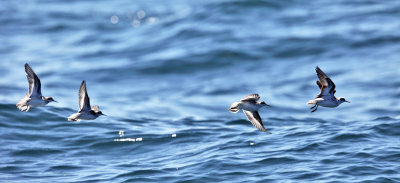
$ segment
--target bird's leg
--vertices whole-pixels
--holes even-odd
[[[318,105],[316,105],[316,108],[310,112],[314,112],[318,109]]]
[[[315,108],[317,105],[316,103],[315,105],[310,108],[311,109]]]

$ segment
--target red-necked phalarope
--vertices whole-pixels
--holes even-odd
[[[266,132],[266,130],[263,125],[262,120],[258,112],[259,109],[265,106],[270,106],[264,102],[265,101],[257,102],[260,98],[261,97],[257,94],[251,94],[247,96],[240,100],[240,102],[235,102],[230,105],[229,110],[229,111],[233,113],[237,113],[241,108],[243,112],[244,112],[248,119],[255,127],[261,131]]]
[[[334,95],[336,91],[335,89],[335,85],[331,79],[317,66],[316,69],[317,74],[319,79],[320,80],[316,82],[319,87],[321,91],[320,92],[316,97],[316,98],[307,102],[308,105],[315,105],[309,109],[314,109],[310,112],[315,112],[318,108],[318,106],[328,107],[333,108],[338,106],[344,102],[346,102],[351,103],[348,101],[346,101],[346,99],[342,97],[336,98]]]
[[[29,111],[30,107],[36,107],[43,106],[51,102],[57,102],[51,97],[46,97],[42,96],[41,89],[41,84],[40,80],[31,67],[26,62],[25,67],[25,71],[27,75],[28,84],[29,90],[28,88],[28,93],[21,99],[20,99],[16,105],[18,109],[24,112],[25,112]]]
[[[97,105],[93,106],[90,106],[90,100],[87,92],[86,85],[85,81],[83,80],[80,87],[79,92],[79,102],[78,100],[79,105],[79,109],[78,113],[73,114],[67,118],[70,121],[91,120],[95,119],[99,116],[104,115],[100,110],[99,112],[99,108]]]

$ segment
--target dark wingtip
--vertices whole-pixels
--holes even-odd
[[[86,86],[86,84],[85,80],[82,80],[81,85],[81,87]]]
[[[27,74],[28,75],[32,77],[34,77],[36,75],[32,68],[31,67],[28,63],[25,63],[25,71]]]
[[[26,64],[23,66],[25,66],[25,70],[32,70],[29,64],[28,63],[24,63]]]
[[[82,80],[82,82],[80,86],[79,93],[81,92],[85,92],[87,96],[87,93],[86,84],[85,80]]]

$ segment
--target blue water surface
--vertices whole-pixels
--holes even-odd
[[[0,1],[0,182],[319,182],[400,182],[400,60],[400,1],[345,0],[331,1],[320,0],[308,1],[274,0],[247,1],[241,0],[212,0],[208,1],[170,0],[165,1],[149,0],[90,1],[86,0],[18,0]],[[333,109],[320,107],[314,114],[305,103],[319,93],[315,68],[318,64],[332,78],[337,88],[336,95],[351,101]],[[24,70],[24,63],[29,63],[41,79],[43,96],[51,96],[59,102],[32,109],[27,113],[19,112],[14,104],[27,93],[27,82]],[[261,109],[260,114],[269,133],[260,132],[249,123],[243,113],[232,114],[227,111],[228,105],[251,93],[257,93],[273,107]],[[91,103],[99,105],[105,115],[93,121],[69,122],[66,117],[78,110],[78,89],[82,80],[86,80]]]

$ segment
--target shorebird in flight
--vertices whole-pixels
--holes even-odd
[[[79,93],[79,97],[78,101],[79,107],[79,111],[76,113],[68,117],[69,122],[70,121],[91,120],[95,119],[99,116],[104,115],[100,110],[99,112],[99,108],[97,105],[91,106],[90,105],[90,100],[87,92],[86,85],[85,81],[83,80],[80,86]]]
[[[334,108],[338,106],[344,102],[346,102],[351,103],[342,97],[337,98],[334,95],[336,91],[335,89],[335,85],[331,79],[317,66],[316,69],[317,74],[319,79],[320,80],[316,82],[320,89],[320,93],[316,96],[316,98],[307,102],[308,105],[314,105],[309,109],[314,109],[310,112],[315,112],[318,108],[318,106],[328,107],[330,108]]]
[[[254,126],[261,131],[265,132],[267,131],[264,127],[262,120],[258,112],[259,109],[265,106],[270,106],[263,101],[259,102],[257,102],[260,98],[261,97],[257,94],[251,94],[247,96],[240,100],[240,102],[235,102],[230,105],[229,110],[229,111],[233,113],[237,113],[240,109],[244,112],[248,119],[253,125]]]
[[[21,99],[20,99],[16,105],[18,109],[24,112],[25,112],[29,111],[30,107],[36,107],[43,106],[51,102],[57,102],[51,97],[46,97],[42,96],[41,89],[41,84],[40,80],[31,67],[26,62],[25,67],[25,71],[27,75],[28,85],[28,93]]]

